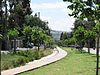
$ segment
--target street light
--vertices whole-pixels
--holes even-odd
[[[96,64],[96,75],[99,75],[99,71],[98,73],[99,67],[99,47],[100,35],[100,27],[98,32],[97,39],[97,43],[96,41],[97,45],[97,49],[96,54],[97,59]],[[100,7],[100,6],[96,6],[95,4],[95,19],[97,17],[96,14],[97,9],[99,9]],[[99,2],[100,4],[99,0],[96,0],[97,5]],[[97,22],[96,21],[96,23],[97,23]]]

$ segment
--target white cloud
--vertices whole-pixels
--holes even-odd
[[[43,3],[39,4],[31,3],[31,8],[34,9],[56,9],[65,7],[67,5],[63,2],[58,2],[54,3]]]
[[[50,23],[49,25],[52,29],[62,31],[68,31],[68,32],[72,30],[70,29],[74,27],[73,26],[74,19],[63,19],[65,20],[51,22]]]
[[[41,14],[40,18],[43,20],[46,20],[50,23],[48,24],[50,28],[54,30],[65,31],[71,31],[71,29],[73,26],[72,27],[74,20],[75,19],[69,16],[68,17],[68,13],[72,13],[71,12],[68,8],[67,10],[67,6],[70,4],[68,3],[61,2],[58,2],[54,3],[40,3],[42,4],[31,3],[31,6],[32,10],[35,10],[35,13],[37,11],[41,12]],[[53,14],[49,12],[48,11],[48,10],[53,12]],[[45,16],[44,11],[46,11],[46,15]],[[58,15],[58,12],[62,12],[60,13]],[[63,16],[59,16],[62,15],[63,14]],[[54,16],[55,14],[56,16],[57,17]],[[53,11],[56,10],[58,11]],[[47,14],[48,12],[48,16]]]
[[[40,17],[40,18],[45,21],[45,20],[49,21],[52,20],[52,17],[48,16],[49,17],[43,16]]]

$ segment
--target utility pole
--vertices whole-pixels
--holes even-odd
[[[98,74],[99,64],[99,41],[100,39],[99,38],[100,34],[97,38],[97,50],[96,55],[97,59],[96,68],[96,75],[100,75]],[[99,31],[99,33],[100,33],[100,32]]]
[[[99,67],[99,47],[100,35],[100,28],[99,28],[97,36],[97,46],[96,57],[97,57],[96,60],[97,58],[96,65],[96,75],[99,75],[99,71],[98,73]],[[100,10],[100,6],[96,7],[98,8],[95,8],[95,12],[97,11],[98,11],[99,8]],[[100,0],[96,0],[96,3],[99,4],[100,2]],[[100,23],[100,19],[98,19],[99,25]],[[98,13],[95,13],[95,18],[96,16],[96,14]]]

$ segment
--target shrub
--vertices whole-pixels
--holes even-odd
[[[23,65],[28,61],[24,58],[26,57],[16,55],[12,54],[14,55],[10,54],[1,54],[1,70],[5,70],[8,69],[22,65]]]
[[[39,53],[36,49],[33,55],[34,59],[36,60],[40,58],[39,55]]]
[[[13,68],[13,66],[11,62],[7,61],[1,61],[1,70],[5,70],[8,69]]]
[[[41,51],[35,50],[29,50],[25,51],[16,51],[16,53],[12,54],[14,53],[3,54],[5,53],[1,54],[1,70],[4,70],[16,67],[23,65],[25,65],[25,63],[29,63],[27,62],[35,60],[42,58],[40,57],[43,57],[51,53],[52,52],[48,52],[51,50],[47,51],[49,50],[39,50]]]

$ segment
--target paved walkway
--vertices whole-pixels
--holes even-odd
[[[90,48],[90,53],[92,54],[96,54],[96,48],[95,50],[92,48]],[[88,48],[83,48],[84,51],[88,52]],[[99,50],[99,56],[100,54],[100,48]]]
[[[67,52],[58,47],[55,49],[54,49],[53,53],[51,55],[44,57],[39,60],[36,60],[32,62],[30,62],[24,66],[22,66],[12,69],[6,70],[1,72],[1,75],[13,75],[23,72],[37,68],[43,66],[54,62],[61,59],[67,55]]]

